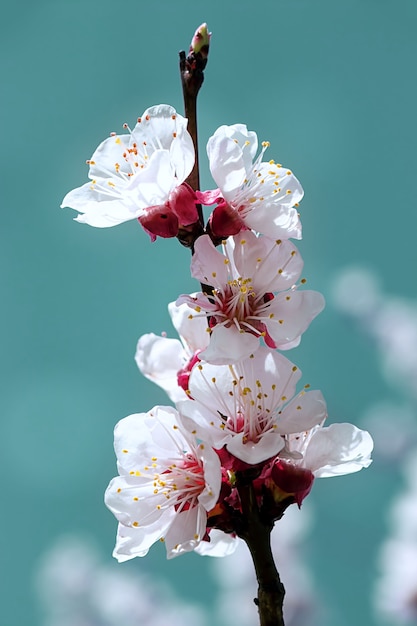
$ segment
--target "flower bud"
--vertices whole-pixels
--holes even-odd
[[[211,35],[208,31],[207,23],[202,23],[199,27],[195,32],[191,42],[189,52],[196,54],[200,53],[202,57],[206,59],[208,55],[209,50],[209,46]]]
[[[299,508],[303,500],[309,493],[313,484],[314,476],[310,470],[292,464],[277,458],[272,467],[270,473],[270,477],[268,486],[272,493],[275,502],[279,502],[289,496],[293,496]]]

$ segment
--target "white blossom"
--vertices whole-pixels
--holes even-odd
[[[301,239],[301,227],[297,207],[303,196],[303,190],[298,180],[289,169],[271,160],[269,162],[261,161],[270,142],[263,142],[260,154],[256,157],[258,149],[258,141],[256,133],[248,130],[242,123],[229,126],[222,125],[208,141],[207,148],[211,172],[219,190],[201,193],[201,201],[205,204],[219,203],[213,213],[211,224],[212,232],[217,236],[225,236],[239,232],[242,228],[251,229],[274,238],[292,238]]]
[[[206,535],[207,512],[215,506],[219,495],[221,480],[220,461],[215,452],[202,442],[198,443],[193,435],[186,431],[176,410],[171,407],[155,407],[147,413],[130,415],[117,424],[115,430],[115,448],[120,475],[111,481],[105,495],[106,504],[118,519],[119,523],[116,547],[113,554],[120,561],[147,554],[150,547],[156,540],[163,540],[166,546],[168,559],[194,549]]]
[[[178,203],[177,198],[178,189],[190,173],[194,164],[194,149],[191,137],[186,129],[187,120],[177,113],[174,108],[168,105],[156,105],[146,110],[134,128],[127,134],[118,135],[114,134],[102,142],[88,161],[90,182],[69,192],[65,197],[61,206],[73,208],[79,212],[76,221],[99,227],[110,227],[132,219],[145,219],[149,217],[154,226],[161,212],[165,217],[165,222],[179,219],[184,224],[191,223],[197,219],[194,202]],[[166,228],[162,223],[155,228]],[[150,225],[145,221],[147,230]]]
[[[304,391],[294,396],[296,384],[302,373],[293,363],[277,352],[261,347],[254,355],[233,365],[215,365],[204,362],[197,364],[190,375],[189,386],[190,395],[193,399],[178,403],[178,408],[182,415],[193,421],[195,433],[218,449],[225,445],[228,451],[240,460],[250,464],[255,464],[266,460],[277,454],[284,446],[283,435],[308,430],[326,418],[326,404],[320,391]]]
[[[273,240],[266,237],[258,237],[249,230],[228,239],[223,246],[223,254],[214,247],[208,236],[202,236],[196,242],[191,265],[191,274],[202,283],[213,286],[212,294],[209,289],[191,296],[183,295],[178,298],[177,305],[187,303],[194,313],[190,313],[190,318],[209,317],[211,337],[209,347],[199,356],[210,363],[221,364],[236,362],[248,356],[258,348],[260,338],[264,338],[267,345],[273,348],[288,349],[299,344],[302,334],[324,306],[324,298],[320,293],[308,290],[298,290],[295,285],[301,273],[303,262],[297,249],[291,242],[283,240]]]

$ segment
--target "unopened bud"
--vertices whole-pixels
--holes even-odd
[[[208,54],[211,35],[208,31],[207,23],[202,23],[199,27],[195,32],[191,42],[189,52],[196,54],[200,53],[203,58],[207,58]]]
[[[272,467],[268,486],[271,490],[273,496],[276,504],[289,496],[293,496],[296,503],[300,507],[303,500],[309,493],[312,487],[314,480],[314,476],[310,470],[290,464],[278,458]]]

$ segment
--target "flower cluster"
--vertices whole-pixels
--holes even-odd
[[[220,127],[206,144],[210,170],[218,188],[206,191],[194,190],[185,182],[194,165],[193,142],[187,130],[187,120],[166,104],[149,108],[126,135],[113,135],[99,146],[89,161],[91,182],[69,193],[62,204],[80,212],[77,220],[100,228],[136,218],[152,238],[177,236],[183,227],[202,226],[193,243],[191,274],[201,283],[201,291],[180,296],[168,307],[180,340],[148,333],[138,341],[136,360],[141,372],[165,390],[176,407],[158,406],[147,412],[128,416],[115,427],[115,445],[120,475],[111,481],[104,500],[119,522],[114,556],[121,561],[145,554],[156,540],[164,540],[169,558],[191,550],[220,557],[232,551],[245,523],[240,486],[250,484],[261,517],[272,525],[292,502],[300,505],[310,491],[315,478],[351,473],[369,465],[373,442],[369,434],[350,424],[324,425],[328,413],[321,391],[310,390],[308,385],[296,391],[302,372],[282,352],[298,345],[305,330],[325,306],[322,294],[303,288],[303,259],[291,239],[302,238],[298,206],[304,190],[290,169],[263,158],[269,145],[264,141],[259,152],[256,133],[239,124]],[[204,226],[200,204],[214,207]]]

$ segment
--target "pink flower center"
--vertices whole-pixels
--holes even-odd
[[[251,284],[251,278],[239,278],[229,280],[227,286],[222,290],[214,290],[213,297],[218,309],[210,316],[210,326],[213,327],[217,324],[222,324],[229,328],[234,323],[241,332],[249,332],[257,336],[266,336],[266,327],[263,320],[271,318],[268,312],[269,304],[274,298],[274,293],[268,293],[257,295]]]
[[[198,503],[198,497],[205,487],[204,471],[201,462],[191,454],[186,454],[179,463],[173,464],[161,474],[156,474],[154,480],[154,492],[155,494],[161,491],[168,501],[175,497],[175,503],[171,502],[175,506],[175,510],[178,512],[195,507]]]

